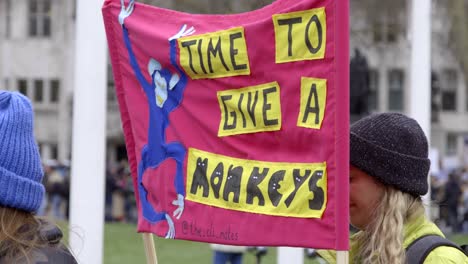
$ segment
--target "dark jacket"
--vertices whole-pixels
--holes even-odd
[[[450,208],[458,209],[459,202],[462,195],[463,194],[460,185],[457,180],[453,179],[448,179],[450,180],[446,183],[445,192],[445,196],[443,201],[444,205],[448,206]]]
[[[67,248],[60,242],[63,235],[59,228],[53,225],[43,223],[39,231],[39,235],[42,240],[45,244],[45,246],[40,248],[35,249],[29,252],[28,256],[29,260],[23,256],[19,256],[16,260],[8,260],[4,257],[0,256],[0,264],[8,264],[12,263],[21,264],[47,264],[51,263],[62,264],[76,264],[77,262],[73,256]]]

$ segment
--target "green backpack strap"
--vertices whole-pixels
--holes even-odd
[[[427,235],[419,238],[412,242],[406,249],[406,256],[407,264],[422,264],[431,251],[436,248],[442,246],[446,246],[453,247],[458,249],[466,254],[464,250],[457,245],[451,241],[438,235]]]

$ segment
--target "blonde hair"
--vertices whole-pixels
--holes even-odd
[[[7,260],[7,262],[19,259],[24,259],[30,264],[29,253],[34,249],[43,247],[48,243],[40,238],[38,230],[40,229],[41,223],[33,214],[19,210],[0,206],[0,258]]]
[[[384,264],[388,263],[401,264],[406,262],[405,248],[403,248],[404,232],[404,224],[408,221],[419,216],[424,213],[424,208],[420,197],[415,197],[407,193],[402,192],[390,186],[386,186],[382,199],[376,208],[373,214],[373,219],[369,225],[355,236],[355,241],[359,247],[355,259],[355,263],[372,264],[370,263]]]

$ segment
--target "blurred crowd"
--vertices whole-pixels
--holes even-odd
[[[105,194],[105,220],[113,222],[129,222],[136,223],[138,214],[136,207],[136,202],[134,192],[133,183],[129,166],[127,161],[123,161],[119,163],[108,164],[106,169]]]
[[[122,162],[109,164],[106,167],[105,192],[105,220],[109,222],[129,222],[136,223],[137,219],[137,212],[132,179],[127,161]],[[40,208],[37,213],[40,216],[44,216],[51,217],[57,220],[68,220],[69,214],[70,182],[70,164],[60,162],[53,160],[43,163],[44,173],[43,183],[46,189],[46,194]]]
[[[446,233],[468,233],[468,169],[466,168],[461,168],[453,169],[447,172],[442,171],[436,175],[431,175],[431,215],[439,227]]]
[[[69,163],[61,163],[51,159],[43,164],[44,172],[43,183],[46,190],[42,203],[37,213],[40,216],[50,216],[57,220],[64,220],[68,219],[69,211],[70,183],[70,168]]]

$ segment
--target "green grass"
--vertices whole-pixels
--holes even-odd
[[[111,223],[105,225],[104,249],[104,264],[146,263],[146,259],[143,244],[142,235],[137,233],[135,225]],[[179,240],[170,240],[154,236],[155,240],[155,244],[158,263],[165,264],[185,264],[189,263],[198,264],[208,264],[212,263],[212,253],[209,244],[203,243]],[[268,254],[262,258],[262,264],[271,264],[276,263],[276,248],[269,248]],[[244,264],[256,264],[256,257],[251,253],[244,254]],[[305,264],[309,264],[316,263],[306,259]]]
[[[104,246],[104,264],[146,264],[146,259],[143,244],[142,234],[136,233],[136,226],[131,224],[109,223],[105,223]],[[212,252],[208,244],[203,243],[179,240],[169,240],[154,236],[155,240],[156,252],[159,264],[208,264],[212,263]],[[262,264],[276,264],[277,253],[275,248],[269,248],[266,256],[262,258]],[[448,238],[459,244],[468,244],[468,235],[458,234]],[[256,257],[251,253],[244,254],[244,264],[256,264]],[[315,261],[305,258],[304,264],[315,264]],[[59,225],[66,228],[67,223],[60,223]],[[65,232],[65,241],[67,241],[67,232]]]
[[[455,235],[449,236],[448,238],[454,242],[459,245],[464,245],[468,244],[468,235],[466,234],[457,234]]]

